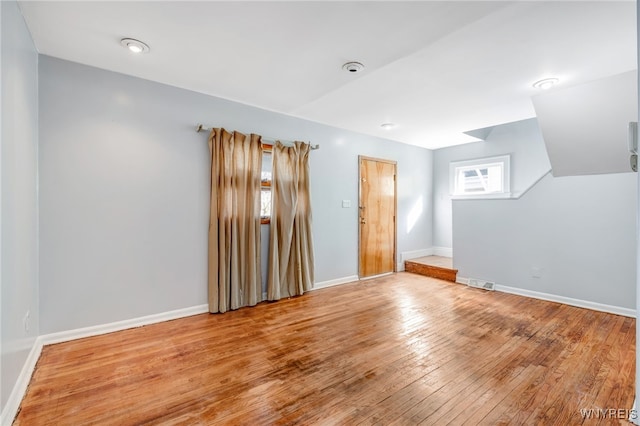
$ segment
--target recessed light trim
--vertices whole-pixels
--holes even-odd
[[[396,127],[396,124],[394,123],[388,122],[380,125],[380,127],[386,130],[390,130]]]
[[[532,86],[537,89],[543,90],[547,90],[559,83],[559,79],[557,78],[546,78],[535,82]]]
[[[357,73],[363,70],[364,69],[364,65],[362,63],[353,61],[352,62],[348,62],[343,65],[342,69],[350,73]]]
[[[144,53],[148,53],[150,50],[149,46],[145,43],[141,41],[135,39],[129,38],[123,38],[120,42],[121,45],[127,48],[132,52],[137,54]]]

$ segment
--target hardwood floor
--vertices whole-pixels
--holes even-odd
[[[434,255],[428,255],[430,256],[425,256],[417,258],[410,259],[411,262],[443,268],[449,269],[453,269],[453,260],[451,257],[447,257]]]
[[[105,335],[45,347],[14,425],[156,424],[333,425],[478,424],[627,424],[609,411],[607,419],[599,409],[631,409],[634,396],[635,354],[635,319],[495,292],[488,292],[408,273],[397,274],[311,292],[304,296],[222,314],[205,314]],[[584,420],[580,410],[588,410],[600,420]]]

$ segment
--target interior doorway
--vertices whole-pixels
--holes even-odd
[[[365,278],[395,272],[396,243],[396,162],[387,160],[359,156],[359,278]]]

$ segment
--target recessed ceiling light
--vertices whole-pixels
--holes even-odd
[[[361,71],[364,69],[364,65],[362,63],[358,62],[346,62],[342,67],[342,69],[350,73],[356,73]]]
[[[391,122],[387,123],[382,123],[380,127],[386,130],[388,130],[392,129],[396,127],[396,124],[394,123],[390,123]]]
[[[148,45],[138,40],[130,38],[123,38],[120,42],[121,45],[127,48],[134,53],[146,53],[150,51],[150,49]]]
[[[533,84],[533,87],[537,89],[546,90],[550,89],[552,87],[558,83],[559,83],[559,79],[557,78],[547,78],[538,81]]]

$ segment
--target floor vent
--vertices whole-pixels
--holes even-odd
[[[493,282],[475,279],[469,279],[469,281],[468,285],[471,287],[483,289],[488,290],[494,290],[495,288],[495,283]]]

